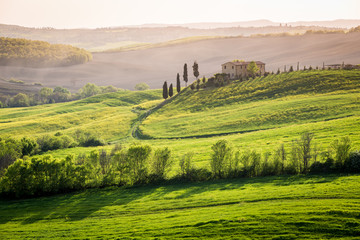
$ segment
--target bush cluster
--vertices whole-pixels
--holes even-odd
[[[9,96],[0,95],[0,107],[25,107],[51,103],[66,102],[85,98],[93,96],[98,94],[105,93],[115,92],[119,90],[118,88],[111,86],[97,86],[91,83],[87,83],[76,93],[71,93],[68,89],[61,87],[55,87],[54,89],[46,87],[41,88],[36,94],[31,94],[19,93],[16,95],[11,97]]]
[[[150,146],[133,144],[128,149],[116,144],[111,151],[95,150],[87,155],[80,155],[76,158],[70,155],[64,160],[54,159],[50,156],[19,159],[5,170],[0,181],[0,192],[3,196],[14,197],[36,196],[53,193],[63,192],[92,187],[101,187],[113,185],[130,185],[157,183],[167,181],[173,181],[177,182],[188,181],[194,182],[214,179],[268,176],[286,174],[331,173],[360,173],[360,151],[352,151],[351,141],[347,137],[334,141],[331,145],[332,151],[319,153],[313,142],[314,134],[305,132],[301,137],[292,143],[291,150],[287,151],[283,144],[272,152],[261,154],[254,150],[241,152],[234,149],[228,141],[220,140],[212,145],[209,168],[197,168],[193,162],[194,153],[187,153],[182,156],[179,162],[179,172],[169,180],[168,174],[175,163],[171,156],[171,152],[167,147],[153,150]],[[25,152],[33,150],[32,144],[22,144],[22,148]],[[20,153],[14,157],[21,157]]]

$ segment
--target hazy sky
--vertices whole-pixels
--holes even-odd
[[[319,20],[352,19],[360,19],[360,0],[0,0],[0,23],[7,24],[12,24],[30,27],[83,28],[92,28],[112,26],[133,25],[148,23],[166,23],[170,24],[200,22],[231,22],[264,19],[280,22]]]

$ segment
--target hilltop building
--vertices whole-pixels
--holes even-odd
[[[222,65],[222,73],[224,73],[229,75],[230,79],[235,79],[241,77],[248,77],[249,74],[247,70],[247,67],[250,62],[248,62],[237,60],[235,60],[231,62],[227,62],[223,64]],[[264,63],[260,61],[255,61],[256,64],[259,68],[259,70],[257,74],[262,75],[266,74],[265,73],[265,63]]]

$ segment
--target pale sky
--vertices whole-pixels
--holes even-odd
[[[0,24],[11,24],[29,27],[79,28],[91,28],[146,24],[147,23],[162,23],[173,24],[203,22],[232,22],[265,19],[277,22],[310,21],[345,19],[360,19],[360,0],[0,0]]]

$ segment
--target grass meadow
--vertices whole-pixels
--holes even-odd
[[[90,131],[110,143],[101,147],[80,147],[54,150],[46,153],[62,159],[70,154],[79,155],[103,149],[111,150],[116,142],[126,147],[133,143],[147,144],[155,148],[169,147],[175,163],[186,153],[193,152],[195,167],[208,167],[211,154],[211,146],[219,140],[226,139],[239,151],[256,150],[263,154],[272,153],[282,142],[289,151],[292,142],[305,132],[314,132],[314,140],[319,152],[326,151],[334,140],[347,136],[351,139],[355,150],[360,148],[360,70],[355,70],[315,70],[271,75],[247,81],[236,81],[220,88],[210,87],[194,90],[186,89],[166,102],[161,108],[153,108],[163,102],[161,89],[135,92],[125,91],[100,95],[73,102],[37,106],[25,108],[0,108],[0,135],[17,138],[38,136],[60,132],[70,136],[78,130]],[[262,177],[246,179],[232,179],[195,183],[185,183],[169,182],[165,184],[133,187],[112,187],[101,189],[90,189],[83,191],[33,199],[13,200],[0,200],[0,239],[46,238],[91,239],[146,239],[150,238],[173,239],[195,238],[248,239],[360,239],[360,175],[297,175],[293,176]],[[179,171],[177,163],[170,173],[171,177]],[[151,114],[143,118],[150,109]]]
[[[0,200],[0,233],[3,239],[45,238],[104,239],[147,239],[151,238],[172,239],[196,238],[247,239],[355,239],[360,237],[360,227],[359,176],[319,175],[268,177],[248,179],[222,180],[202,183],[178,184],[124,188],[91,189],[70,194],[5,202]]]

